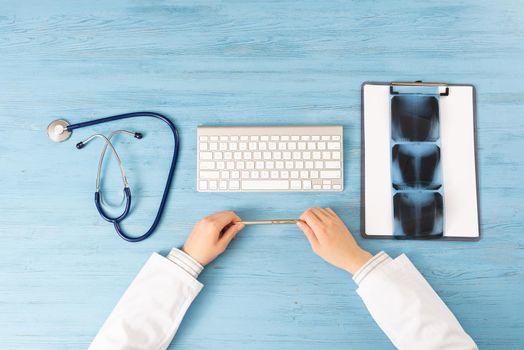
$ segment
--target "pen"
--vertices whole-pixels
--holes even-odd
[[[303,221],[299,219],[282,219],[280,220],[257,220],[247,221],[243,221],[237,222],[246,225],[266,224],[295,224],[300,221]]]

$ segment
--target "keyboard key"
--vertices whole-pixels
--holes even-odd
[[[291,139],[292,141],[296,141],[300,140],[300,136],[296,135],[292,136],[291,135]]]
[[[213,153],[211,152],[200,152],[200,160],[211,160],[213,157]]]
[[[213,142],[209,144],[209,149],[213,151],[219,150],[218,149],[218,143],[214,142]]]
[[[208,144],[206,143],[200,143],[199,148],[200,146],[200,151],[207,151],[208,149]]]
[[[241,184],[242,190],[289,190],[289,181],[285,180],[244,180]]]
[[[201,141],[208,141],[208,136],[200,136],[199,139]]]
[[[217,188],[217,181],[209,181],[209,189],[212,190],[216,190]]]
[[[312,188],[312,184],[310,180],[305,180],[307,181],[303,181],[303,189],[308,190]]]
[[[227,181],[220,181],[219,186],[220,189],[223,190],[227,189]]]
[[[276,170],[274,170],[270,172],[270,177],[274,179],[277,178],[279,178],[279,172]]]
[[[322,137],[321,135],[321,140],[324,141],[328,141],[330,140],[330,136],[323,135]]]
[[[322,169],[323,167],[323,162],[321,161],[315,161],[315,168],[318,169]]]
[[[340,152],[336,151],[337,152],[332,152],[332,158],[335,159],[340,159],[341,155]]]
[[[230,188],[231,190],[235,190],[240,189],[240,182],[236,180],[233,180],[229,182]]]
[[[200,171],[200,178],[205,179],[218,179],[219,177],[219,171]]]
[[[200,164],[200,169],[203,170],[211,170],[215,169],[215,163],[211,161],[201,161]]]
[[[238,171],[232,171],[231,174],[231,178],[236,179],[240,178],[240,172]]]
[[[320,140],[320,136],[311,136],[311,140],[314,141],[319,141]]]
[[[293,180],[289,183],[291,183],[291,189],[301,189],[302,187],[302,182],[299,180]]]
[[[336,178],[341,178],[341,171],[335,170],[332,170],[328,171],[320,171],[320,174],[321,178],[333,178],[338,179]]]
[[[207,190],[208,186],[207,185],[207,181],[200,181],[199,184],[199,189],[202,190]]]
[[[231,174],[227,171],[221,171],[221,178],[224,179],[229,179],[230,175]]]
[[[299,172],[297,171],[291,171],[290,174],[292,179],[298,179],[299,177]]]
[[[298,148],[298,150],[306,150],[307,146],[308,145],[304,142],[298,142],[297,146]]]
[[[327,144],[327,148],[330,150],[338,150],[342,147],[341,146],[339,142],[328,142]]]
[[[305,179],[307,179],[309,174],[308,175],[308,171],[303,170],[301,171],[300,172],[300,178]]]
[[[334,168],[337,169],[341,167],[341,165],[339,161],[327,161],[323,164],[325,164],[325,168],[332,169],[330,168]]]
[[[334,186],[333,184],[333,189],[336,190],[341,190],[341,185],[335,184]]]

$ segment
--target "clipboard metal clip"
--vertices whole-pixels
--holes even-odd
[[[419,80],[412,82],[390,82],[390,95],[396,95],[404,93],[419,94],[427,94],[445,96],[449,96],[449,88],[447,83],[429,82],[423,82]]]

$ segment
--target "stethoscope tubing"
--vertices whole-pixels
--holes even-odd
[[[171,186],[178,157],[179,143],[179,135],[176,126],[172,123],[170,119],[159,113],[153,112],[134,112],[101,118],[89,121],[69,125],[66,129],[69,131],[99,124],[125,119],[140,117],[148,117],[158,119],[164,121],[170,128],[172,132],[174,141],[173,154],[169,171],[161,200],[159,207],[154,220],[149,229],[143,234],[139,236],[131,236],[124,232],[120,224],[127,216],[130,209],[132,196],[129,187],[124,188],[126,199],[126,205],[122,214],[117,217],[109,217],[101,205],[100,191],[95,191],[95,205],[100,215],[107,221],[113,224],[118,235],[123,239],[129,242],[139,242],[148,238],[156,229],[159,223],[167,201],[169,191]]]

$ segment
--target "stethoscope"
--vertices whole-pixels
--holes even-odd
[[[55,142],[63,142],[70,138],[73,130],[108,122],[137,117],[147,117],[159,119],[166,123],[170,128],[172,132],[174,140],[173,153],[172,160],[160,204],[154,220],[148,231],[139,236],[131,236],[125,233],[120,225],[122,221],[126,218],[129,212],[131,204],[131,192],[122,162],[111,140],[114,135],[121,134],[130,135],[137,139],[141,139],[143,137],[142,133],[125,130],[118,130],[113,132],[107,137],[101,134],[94,134],[82,141],[76,144],[77,149],[81,149],[88,143],[94,139],[102,139],[105,143],[100,155],[97,174],[95,195],[94,200],[96,208],[103,219],[113,224],[116,231],[120,237],[129,242],[138,242],[150,237],[157,227],[163,213],[172,181],[177,160],[179,145],[179,139],[178,132],[175,126],[168,118],[161,114],[153,112],[136,112],[112,116],[75,124],[70,124],[65,120],[61,119],[51,122],[47,129],[48,135],[51,140]],[[122,213],[118,216],[112,217],[107,214],[102,205],[102,195],[100,185],[101,171],[104,157],[109,146],[118,163],[124,188],[125,206]]]

